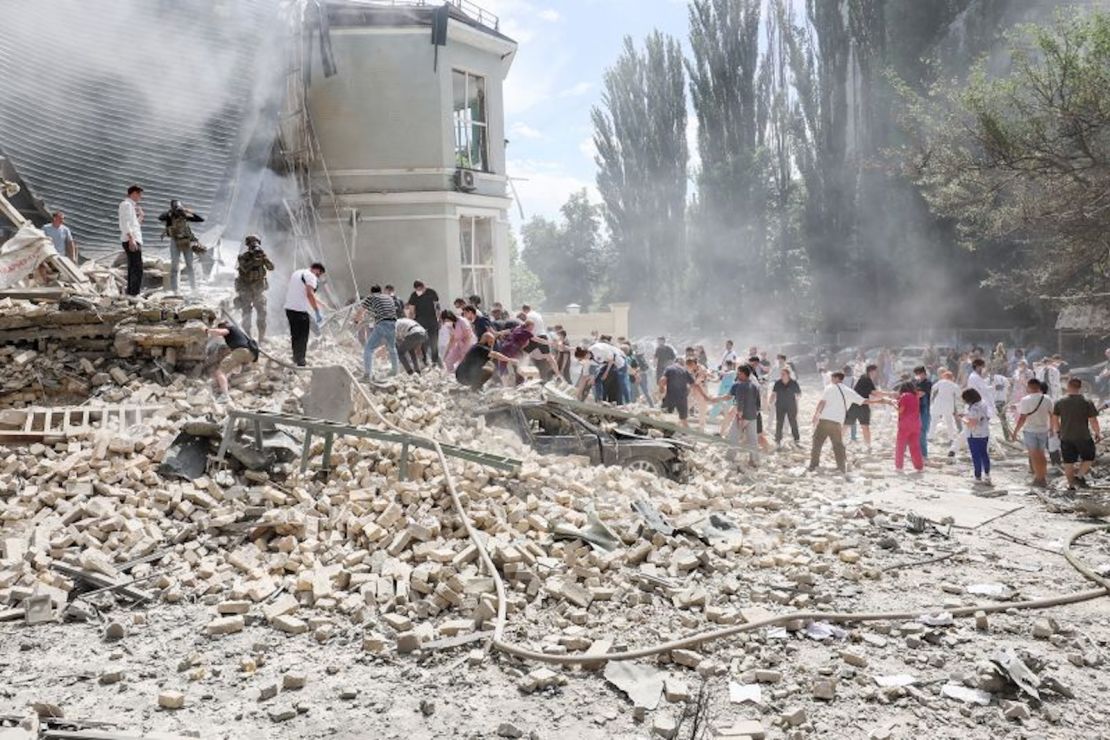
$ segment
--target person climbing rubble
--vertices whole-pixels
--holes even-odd
[[[274,265],[263,250],[261,237],[255,234],[246,236],[244,242],[246,249],[238,256],[235,286],[236,293],[235,304],[241,315],[241,325],[245,331],[249,332],[251,327],[252,314],[256,317],[257,339],[260,344],[264,341],[267,325],[267,307],[268,273],[275,269]]]
[[[505,355],[493,349],[496,338],[492,332],[484,333],[477,343],[471,346],[455,370],[455,377],[459,383],[476,391],[480,390],[494,374],[494,369],[491,360],[513,365],[519,364],[519,360]]]
[[[226,320],[218,323],[216,327],[207,330],[210,336],[223,338],[229,351],[219,362],[213,372],[213,379],[219,392],[216,398],[216,403],[226,403],[229,399],[229,376],[236,374],[245,367],[256,362],[259,357],[259,345],[240,328]]]
[[[306,269],[300,269],[293,272],[288,283],[284,305],[290,330],[293,360],[296,365],[302,367],[306,366],[306,357],[312,317],[319,324],[323,322],[322,310],[326,307],[317,295],[318,287],[322,278],[326,271],[322,263],[316,262]]]
[[[170,200],[170,207],[157,218],[164,225],[163,237],[169,236],[171,261],[170,274],[170,286],[172,291],[176,293],[179,287],[179,270],[182,257],[184,257],[185,268],[191,292],[195,292],[196,286],[193,258],[195,246],[199,243],[189,224],[203,222],[204,218],[184,206],[181,200]]]

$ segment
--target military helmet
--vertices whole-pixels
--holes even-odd
[[[244,241],[245,245],[249,247],[252,246],[252,241],[254,245],[261,246],[262,242],[261,237],[256,234],[250,234],[245,237]]]

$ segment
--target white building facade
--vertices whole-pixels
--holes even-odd
[[[511,304],[508,209],[512,203],[506,174],[503,85],[518,45],[497,31],[497,19],[457,0],[440,10],[415,2],[376,3],[333,0],[327,7],[331,46],[338,74],[326,79],[315,54],[306,103],[319,144],[320,157],[312,175],[319,182],[326,178],[335,203],[319,203],[324,248],[331,275],[354,274],[361,295],[374,283],[393,283],[403,297],[417,278],[436,289],[446,307],[453,298],[479,294],[487,306],[495,301]],[[353,270],[347,270],[344,240],[348,247]],[[433,43],[438,14],[440,44]]]

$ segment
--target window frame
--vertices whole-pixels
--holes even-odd
[[[496,288],[494,277],[496,272],[495,218],[487,215],[459,214],[459,239],[461,283],[464,295],[478,294],[486,301],[492,302]],[[488,263],[476,261],[480,256],[477,244],[478,225],[482,222],[488,225],[488,238],[489,242]],[[469,244],[465,239],[469,232]]]
[[[465,69],[453,68],[451,80],[452,98],[452,122],[455,164],[456,168],[488,173],[493,171],[490,162],[490,146],[488,92],[488,77]],[[468,106],[472,83],[478,90],[478,110],[481,120],[476,120],[473,116],[473,110]],[[456,108],[455,93],[455,75],[461,75],[463,79],[462,108]],[[475,150],[473,138],[476,126],[481,130],[481,139],[478,153],[481,159],[479,166],[475,166],[472,156]],[[475,81],[480,81],[480,86]]]

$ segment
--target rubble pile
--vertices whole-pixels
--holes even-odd
[[[486,401],[445,389],[442,376],[430,375],[370,388],[389,423],[449,443],[521,459],[520,471],[509,475],[457,460],[451,463],[460,498],[506,583],[508,640],[551,655],[600,654],[662,643],[702,630],[749,622],[787,611],[923,609],[919,621],[842,626],[806,619],[634,663],[645,676],[604,675],[630,696],[639,713],[655,710],[653,733],[667,738],[696,698],[689,682],[725,681],[732,705],[756,712],[751,730],[834,731],[802,707],[852,699],[872,704],[957,702],[968,713],[987,704],[1002,709],[1002,722],[1027,720],[1033,712],[1053,723],[1072,691],[1045,655],[1023,655],[1048,699],[1034,701],[1005,675],[984,637],[1002,628],[1066,650],[1071,666],[1098,667],[1103,659],[1069,626],[1006,615],[956,622],[942,611],[990,597],[1004,603],[1028,589],[1068,591],[1072,574],[1011,571],[1005,584],[997,582],[991,539],[959,545],[945,523],[886,511],[871,500],[891,487],[886,462],[853,454],[854,476],[805,477],[806,450],[783,450],[755,470],[739,468],[720,447],[699,445],[688,453],[692,484],[677,483],[648,473],[536,455],[504,432],[485,428],[474,414]],[[206,610],[195,631],[213,641],[264,624],[278,637],[306,634],[311,641],[370,656],[425,654],[489,638],[496,614],[495,588],[453,506],[434,454],[413,449],[402,481],[398,445],[340,436],[330,451],[331,473],[296,476],[298,444],[253,469],[236,458],[189,481],[169,474],[162,465],[180,431],[210,439],[209,454],[220,441],[223,412],[202,380],[176,373],[163,385],[147,382],[108,359],[96,362],[57,350],[35,359],[35,368],[80,375],[108,373],[110,383],[92,388],[99,401],[140,401],[162,407],[140,425],[93,432],[61,442],[0,450],[0,620],[90,619],[113,604],[197,603]],[[232,381],[233,406],[298,414],[308,382],[305,377],[264,362]],[[959,575],[907,590],[905,565],[939,556],[960,564]],[[551,694],[567,681],[564,669],[521,670],[520,691]],[[351,422],[379,426],[375,411],[356,407]],[[181,707],[184,697],[170,691],[163,708]],[[112,620],[104,629],[142,629]],[[317,439],[309,452],[322,456],[324,441]]]
[[[109,357],[147,361],[155,358],[169,372],[179,364],[196,363],[204,359],[207,336],[205,330],[215,318],[215,312],[209,307],[198,305],[186,306],[177,301],[143,301],[136,303],[127,299],[98,296],[73,296],[56,303],[39,304],[7,298],[0,300],[0,360],[10,360],[16,372],[6,376],[0,389],[0,404],[13,406],[19,399],[7,396],[33,385],[37,377],[67,375],[88,380],[96,374],[95,367],[81,366],[82,373],[66,373],[64,367],[41,363],[35,352],[46,354],[61,349],[67,358],[92,360]]]

